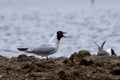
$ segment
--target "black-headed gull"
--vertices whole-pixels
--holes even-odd
[[[66,37],[63,35],[67,33],[62,31],[57,31],[50,40],[46,43],[41,44],[37,47],[33,48],[29,49],[31,48],[16,48],[20,51],[24,51],[28,53],[31,53],[42,56],[43,58],[45,56],[48,60],[48,56],[54,53],[58,50],[59,46],[59,45],[61,38]]]

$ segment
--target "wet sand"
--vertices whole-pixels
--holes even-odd
[[[120,56],[103,56],[91,55],[91,53],[89,51],[85,50],[81,50],[81,51],[73,53],[68,59],[67,57],[51,58],[47,59],[49,60],[36,58],[33,56],[27,56],[23,54],[18,56],[18,57],[7,58],[2,56],[0,56],[0,80],[120,80]]]

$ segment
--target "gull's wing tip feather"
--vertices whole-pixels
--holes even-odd
[[[25,51],[29,48],[17,48],[17,50],[21,51]]]

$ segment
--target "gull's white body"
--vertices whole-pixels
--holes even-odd
[[[105,51],[109,53],[110,56],[111,54],[111,48],[110,48]]]

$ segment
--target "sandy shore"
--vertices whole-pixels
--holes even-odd
[[[39,59],[32,56],[29,56],[29,57],[23,54],[24,55],[20,55],[17,57],[9,58],[11,59],[1,56],[0,57],[0,80],[120,80],[120,56],[104,56],[90,55],[90,52],[86,50],[82,50],[77,53],[73,53],[69,58],[63,57],[56,58],[54,59],[50,58],[49,60],[43,59]]]

